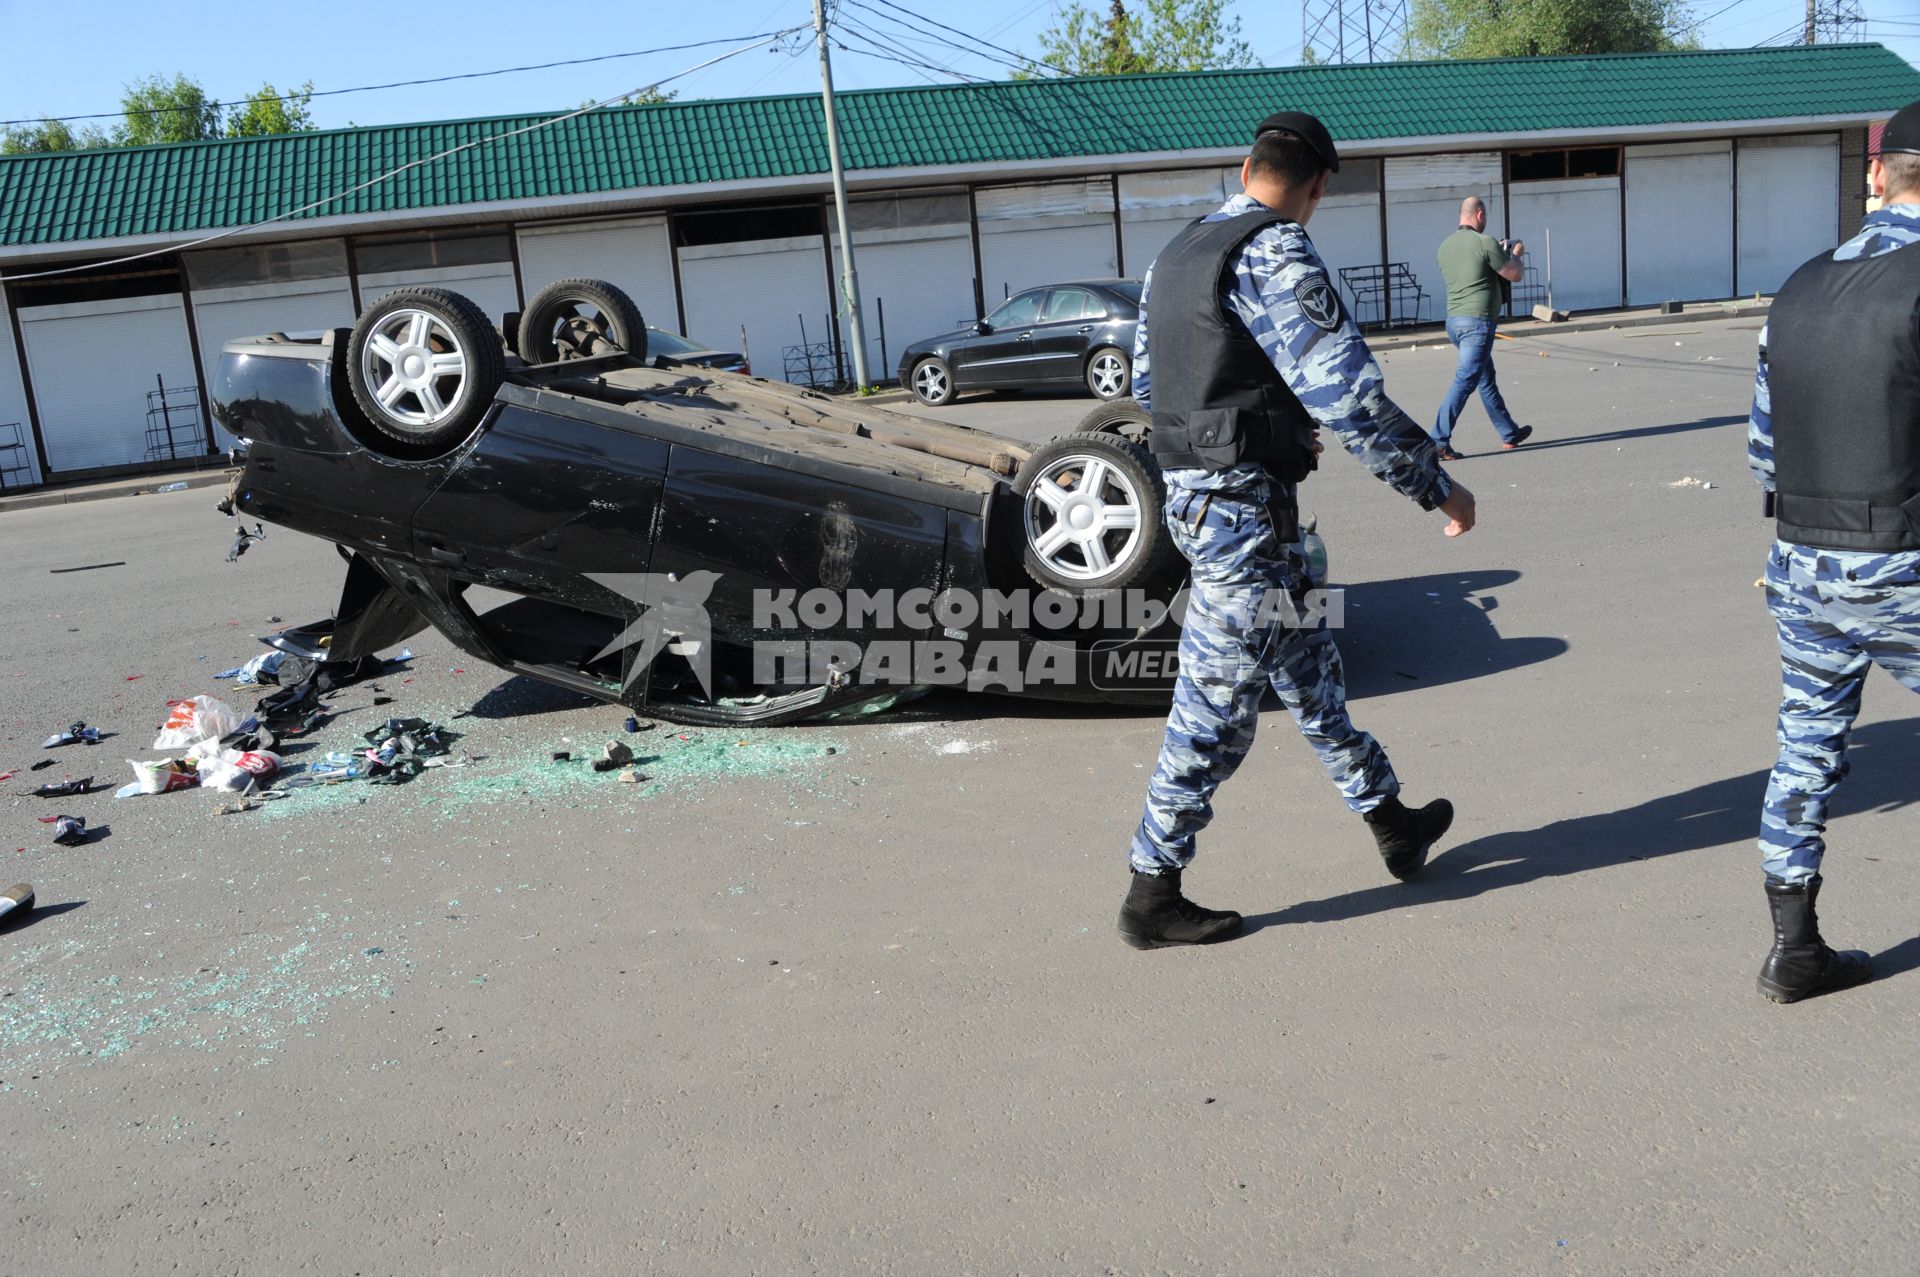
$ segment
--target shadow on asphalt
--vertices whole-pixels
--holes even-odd
[[[24,913],[13,911],[0,921],[0,934],[8,934],[25,929],[46,918],[81,908],[87,904],[85,899],[44,905],[37,904],[34,908]]]
[[[1344,921],[1400,908],[1473,898],[1499,889],[1656,858],[1753,841],[1758,835],[1760,806],[1769,772],[1758,770],[1622,809],[1570,818],[1535,829],[1494,834],[1444,850],[1434,857],[1421,877],[1407,884],[1390,883],[1247,917],[1243,936],[1273,925]],[[1920,763],[1920,718],[1872,724],[1854,731],[1847,752],[1854,769],[1834,801],[1835,818],[1852,811],[1902,809],[1920,797],[1912,780]],[[1920,968],[1920,937],[1903,942],[1878,959],[1882,976]],[[1752,900],[1756,929],[1765,923],[1757,851],[1753,851]],[[1846,846],[1843,833],[1841,847],[1830,864],[1844,873],[1845,860],[1872,850]],[[1844,918],[1829,918],[1824,929],[1835,943],[1846,943]]]
[[[1483,570],[1347,585],[1347,625],[1338,638],[1346,673],[1350,701],[1493,675],[1557,657],[1569,650],[1568,642],[1556,637],[1501,636],[1491,615],[1499,609],[1499,595],[1487,592],[1518,582],[1521,573],[1510,570]]]
[[[1743,415],[1702,418],[1694,421],[1639,427],[1608,432],[1530,441],[1509,453],[1503,450],[1491,451],[1481,455],[1516,456],[1553,448],[1608,443],[1686,433],[1735,425],[1746,425],[1748,418]]]

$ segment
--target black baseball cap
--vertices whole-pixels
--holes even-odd
[[[1920,154],[1920,101],[1903,108],[1892,117],[1884,128],[1879,149],[1882,154],[1889,152]]]
[[[1272,114],[1261,121],[1256,130],[1255,141],[1270,133],[1284,133],[1298,137],[1323,160],[1328,170],[1336,173],[1339,169],[1339,156],[1327,128],[1315,117],[1304,112],[1283,111]],[[1914,127],[1916,135],[1920,137],[1920,113],[1916,113]]]

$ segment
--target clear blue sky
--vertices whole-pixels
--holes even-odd
[[[810,23],[812,0],[647,0],[582,6],[484,0],[414,9],[391,3],[160,5],[119,0],[0,0],[0,119],[114,111],[124,83],[145,74],[183,71],[224,101],[269,81],[284,90],[311,79],[316,89],[333,89],[657,47]],[[717,47],[468,81],[316,98],[311,109],[320,127],[428,120],[570,108],[669,75],[725,50]],[[795,40],[786,51],[755,50],[673,82],[684,99],[817,91],[820,83],[812,46]],[[905,8],[1011,50],[1036,51],[1057,0],[893,0]],[[878,0],[846,0],[840,13],[852,31],[878,35],[898,52],[977,78],[1005,78],[1008,68],[940,33],[939,41],[892,26],[875,13],[898,13]],[[1750,45],[1785,35],[1804,15],[1804,0],[1695,0],[1693,12],[1707,47]],[[1241,19],[1244,37],[1265,65],[1293,65],[1302,43],[1297,0],[1230,0],[1228,11]],[[1886,44],[1912,62],[1920,62],[1920,0],[1863,0],[1867,39]],[[861,53],[834,53],[836,83],[844,88],[879,87],[958,78]]]

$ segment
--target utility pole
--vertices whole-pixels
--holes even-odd
[[[853,360],[856,388],[863,389],[871,384],[868,375],[863,321],[861,312],[853,249],[848,224],[845,180],[840,151],[823,0],[813,0],[814,19],[823,85],[825,122],[842,264],[840,279],[843,306],[849,314]]]
[[[1806,12],[1803,44],[1810,45],[1816,44],[1817,28],[1817,0],[1806,0]]]

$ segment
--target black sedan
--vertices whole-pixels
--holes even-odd
[[[770,724],[873,710],[936,685],[1060,699],[1165,702],[1179,629],[1166,610],[1185,575],[1163,527],[1159,469],[1139,445],[1099,428],[1034,445],[730,372],[651,365],[645,323],[630,301],[603,281],[561,281],[534,299],[518,329],[517,358],[471,300],[437,288],[406,288],[378,299],[349,331],[242,339],[226,345],[213,395],[215,418],[247,444],[237,512],[336,542],[350,566],[334,616],[279,637],[318,663],[357,662],[431,625],[467,652],[507,670],[686,723]]]
[[[1011,390],[1081,385],[1101,400],[1112,400],[1131,394],[1131,356],[1140,309],[1141,282],[1132,278],[1073,281],[1030,289],[1009,298],[985,318],[964,329],[912,344],[904,353],[898,369],[899,380],[928,405],[943,406],[965,391],[976,389]]]

